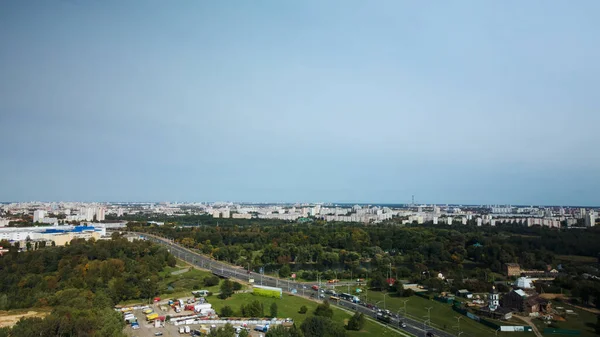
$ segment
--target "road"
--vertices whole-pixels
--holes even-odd
[[[262,285],[282,288],[286,292],[291,293],[294,291],[298,295],[309,298],[317,292],[310,288],[311,283],[305,283],[281,279],[253,272],[249,272],[242,268],[218,261],[204,255],[195,252],[181,246],[169,239],[145,233],[129,232],[138,235],[144,239],[169,247],[169,251],[178,258],[196,266],[206,269],[219,276],[238,279],[248,283],[250,279],[254,279],[254,284],[258,285]],[[426,336],[426,332],[432,332],[434,336],[451,337],[456,336],[446,332],[426,325],[422,322],[401,315],[393,314],[399,318],[392,318],[390,323],[382,323],[397,328],[400,321],[406,323],[406,327],[401,329],[406,331],[416,336]],[[367,307],[364,303],[361,305],[343,300],[338,301],[340,302],[330,301],[330,304],[345,308],[353,311],[357,311],[362,313],[369,317],[376,318],[376,311]]]

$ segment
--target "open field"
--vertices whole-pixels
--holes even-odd
[[[178,260],[176,267],[167,267],[159,274],[163,279],[159,284],[159,288],[161,292],[158,296],[162,298],[174,298],[187,297],[191,296],[191,291],[201,289],[210,291],[214,293],[219,292],[219,285],[208,287],[203,286],[203,278],[214,275],[211,272],[193,268],[186,264]],[[149,304],[149,299],[144,300],[129,300],[118,304],[125,305],[143,303]],[[166,290],[171,286],[172,290]]]
[[[264,306],[266,315],[268,315],[270,306],[273,302],[277,303],[278,309],[278,316],[282,318],[292,318],[299,326],[307,317],[311,316],[318,304],[317,302],[308,300],[301,297],[284,294],[282,299],[276,299],[257,296],[248,293],[236,294],[226,300],[222,300],[214,296],[207,298],[208,302],[212,304],[216,311],[220,312],[222,307],[226,305],[230,306],[235,312],[239,311],[241,305],[258,299]],[[399,334],[368,319],[362,331],[349,331],[348,336],[400,336]],[[352,315],[344,311],[334,307],[334,313],[333,320],[345,324]],[[304,305],[308,308],[307,314],[301,314],[297,311]]]
[[[34,310],[18,310],[4,311],[0,311],[0,327],[11,327],[18,322],[21,318],[25,318],[38,317],[42,318],[49,314],[51,310],[43,310],[38,309]]]

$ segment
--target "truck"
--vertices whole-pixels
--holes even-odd
[[[148,315],[146,315],[146,317],[147,321],[151,321],[156,319],[160,316],[156,313],[152,313]]]
[[[265,324],[267,325],[257,325],[254,327],[254,331],[265,332],[267,332],[269,328],[269,324]]]
[[[210,309],[212,308],[212,304],[208,303],[203,303],[205,304],[199,304],[193,305],[193,309],[192,310],[196,311],[194,312],[199,312],[203,310],[204,309]]]
[[[184,334],[184,330],[185,331],[183,326],[180,326],[178,330],[179,334]]]
[[[185,310],[194,311],[194,305],[192,304],[186,304],[184,308]]]
[[[142,312],[147,315],[153,313],[153,310],[149,308],[142,311]]]
[[[190,326],[184,326],[184,331],[187,335],[188,334],[191,332]]]

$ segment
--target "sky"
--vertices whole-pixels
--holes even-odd
[[[0,1],[0,201],[208,201],[409,203],[413,194],[417,203],[578,205],[600,205],[600,40],[599,1],[399,1],[312,0],[298,1],[95,1],[91,0],[23,1]]]

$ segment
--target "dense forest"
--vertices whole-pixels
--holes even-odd
[[[65,247],[48,247],[39,250],[19,253],[14,248],[0,259],[0,310],[38,307],[42,308],[51,307],[53,312],[43,319],[37,318],[22,319],[11,329],[0,329],[0,336],[116,336],[121,336],[124,325],[121,315],[113,310],[115,303],[129,299],[148,298],[157,294],[157,274],[167,265],[175,266],[175,259],[166,249],[144,241],[129,242],[115,234],[112,240],[93,241],[75,240]]]

